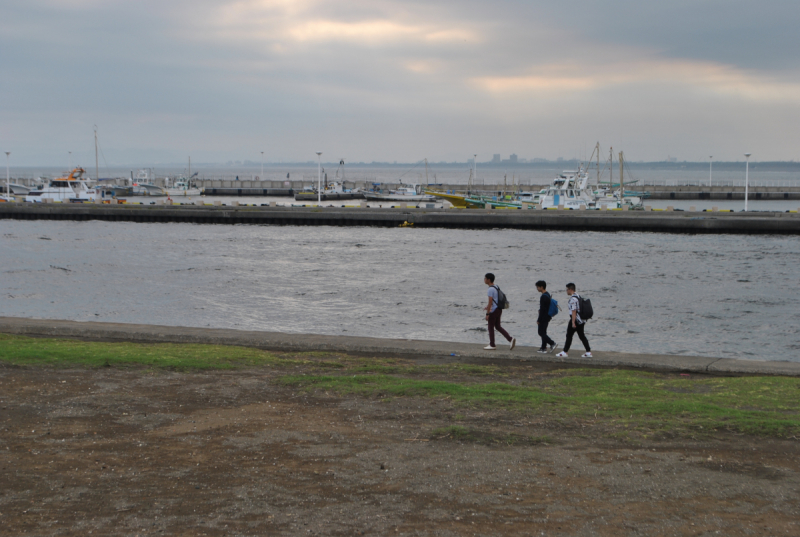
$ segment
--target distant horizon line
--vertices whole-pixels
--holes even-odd
[[[263,162],[245,160],[243,161],[211,162],[202,162],[192,163],[192,168],[251,168],[285,166],[302,166],[317,165],[317,161],[309,160],[305,161]],[[581,159],[573,158],[558,160],[538,159],[534,161],[514,162],[506,160],[502,161],[478,161],[476,165],[487,167],[529,167],[576,164],[588,162]],[[678,167],[686,165],[698,166],[696,165],[708,166],[711,161],[676,161],[672,160],[650,161],[625,161],[625,166],[659,166]],[[127,168],[131,167],[139,169],[153,167],[187,168],[187,162],[159,162],[149,164],[135,163],[126,163],[100,166],[103,168]],[[424,164],[424,160],[414,162],[386,161],[367,161],[344,162],[344,166],[379,166],[398,167],[419,166]],[[473,166],[473,159],[463,161],[444,161],[428,162],[428,166]],[[800,161],[792,160],[778,160],[768,161],[750,160],[751,165],[759,164],[800,166]],[[65,168],[61,165],[35,164],[19,164],[10,166],[11,169],[18,168]],[[714,160],[713,165],[722,165],[745,164],[745,160],[726,161],[722,160]],[[341,160],[322,162],[325,166],[340,165]],[[87,170],[95,166],[82,167]]]

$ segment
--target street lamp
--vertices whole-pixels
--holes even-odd
[[[264,179],[263,168],[263,159],[264,151],[261,151],[261,174],[260,178],[263,182]]]
[[[749,159],[752,153],[745,153],[746,161],[746,169],[745,192],[745,212],[749,211],[748,210],[749,186]]]
[[[713,156],[710,156],[709,159],[710,159],[709,178],[709,186],[711,189],[712,183],[712,176]]]
[[[10,181],[9,176],[10,178],[9,169],[9,165],[10,151],[6,151],[5,153],[7,157],[7,166],[6,187],[6,194],[8,201],[11,201],[10,187],[9,185]]]
[[[318,205],[321,205],[321,159],[320,161],[322,152],[315,152],[318,156]]]

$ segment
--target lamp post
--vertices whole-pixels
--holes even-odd
[[[261,151],[261,173],[260,180],[262,181],[264,180],[263,171],[263,159],[264,151]]]
[[[749,186],[749,159],[752,153],[745,153],[746,161],[746,167],[745,190],[745,212],[749,211],[748,210]]]
[[[6,186],[6,194],[8,201],[11,201],[10,186],[9,187],[10,180],[9,165],[10,151],[6,151],[5,153],[7,157],[7,165]]]
[[[318,205],[321,205],[321,156],[322,152],[315,152],[318,156]]]
[[[710,159],[709,178],[709,186],[711,189],[712,183],[712,176],[713,156],[710,156],[709,159]]]

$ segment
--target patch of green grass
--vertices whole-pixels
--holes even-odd
[[[154,368],[166,368],[179,370],[196,369],[227,369],[268,365],[279,366],[306,364],[308,360],[282,358],[273,353],[252,348],[208,345],[87,342],[61,339],[42,339],[0,334],[0,361],[17,365],[77,366],[94,367],[141,365]]]
[[[462,442],[472,442],[490,445],[497,444],[515,445],[520,444],[531,445],[544,444],[546,445],[554,442],[547,436],[528,436],[513,434],[506,434],[498,435],[488,432],[468,428],[458,425],[451,426],[434,429],[431,433],[431,439],[450,439]]]
[[[614,370],[570,369],[540,377],[538,386],[518,386],[499,382],[479,383],[416,379],[382,374],[365,375],[317,376],[311,375],[282,377],[281,382],[287,385],[368,396],[380,394],[448,399],[458,404],[473,406],[498,407],[525,412],[540,411],[549,415],[587,420],[600,420],[619,428],[648,429],[648,434],[724,430],[771,436],[791,436],[800,433],[800,379],[781,377],[755,377],[684,379],[643,372]]]

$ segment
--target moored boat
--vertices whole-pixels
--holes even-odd
[[[68,176],[55,179],[50,181],[48,185],[42,185],[29,191],[25,197],[25,202],[41,203],[45,199],[49,199],[55,202],[96,202],[99,196],[99,192],[95,187],[90,185],[89,180],[85,177],[86,171],[82,168],[75,168]]]

